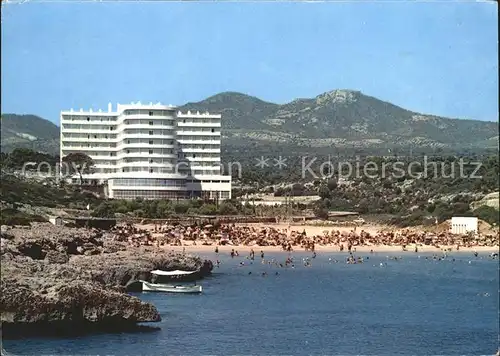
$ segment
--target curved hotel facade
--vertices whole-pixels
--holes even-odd
[[[109,198],[122,199],[134,199],[140,197],[146,199],[185,199],[199,197],[214,199],[231,199],[231,177],[223,175],[220,156],[221,132],[221,115],[196,112],[180,112],[175,107],[159,104],[117,104],[116,112],[109,103],[108,111],[61,111],[60,158],[75,152],[82,152],[91,157],[95,164],[92,174],[82,176],[87,184],[107,183],[107,194]]]

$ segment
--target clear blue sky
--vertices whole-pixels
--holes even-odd
[[[434,2],[426,3],[393,2],[375,3],[257,3],[188,2],[176,3],[38,3],[32,0],[25,4],[5,4],[2,17],[2,113],[35,114],[58,123],[60,110],[79,108],[107,109],[107,102],[154,101],[181,105],[189,101],[198,101],[222,91],[239,91],[273,102],[283,103],[302,97],[311,97],[335,89],[354,89],[415,111],[451,117],[498,120],[498,68],[497,3]]]

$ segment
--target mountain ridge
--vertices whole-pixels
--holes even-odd
[[[481,141],[480,146],[491,145],[489,139],[498,134],[497,122],[482,121],[466,119],[449,118],[415,112],[365,94],[357,90],[337,89],[320,94],[313,98],[299,98],[284,104],[265,103],[256,116],[255,110],[240,111],[234,112],[230,110],[211,110],[223,114],[226,137],[235,141],[243,140],[272,141],[290,141],[290,134],[299,145],[314,146],[318,145],[318,140],[325,141],[319,145],[359,145],[359,141],[365,141],[367,146],[383,143],[408,144],[438,146],[452,146],[456,143],[467,146],[472,146]],[[180,107],[181,110],[202,110],[214,102],[227,102],[227,97],[236,93],[240,101],[244,97],[255,104],[260,99],[240,93],[226,92],[215,95],[196,103],[190,103]]]
[[[249,145],[257,143],[286,144],[309,147],[361,147],[408,146],[480,148],[498,146],[498,121],[486,121],[452,118],[415,112],[372,96],[365,95],[361,91],[348,89],[336,89],[319,94],[312,98],[298,98],[283,104],[272,103],[240,92],[228,91],[219,93],[197,102],[189,102],[177,108],[183,111],[205,111],[222,114],[223,120],[222,131],[224,145]],[[2,151],[7,151],[17,147],[25,147],[58,151],[59,130],[57,125],[34,115],[2,114]]]
[[[6,152],[11,151],[16,148],[29,148],[33,150],[54,154],[59,154],[59,127],[50,121],[42,118],[36,115],[1,114],[1,148],[2,152]]]

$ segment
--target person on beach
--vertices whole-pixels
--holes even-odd
[[[264,253],[261,249],[261,259],[264,259]]]
[[[215,253],[218,254],[219,252],[218,246],[216,246],[215,249]]]
[[[233,258],[235,257],[235,251],[236,250],[232,249],[230,254],[232,259]]]

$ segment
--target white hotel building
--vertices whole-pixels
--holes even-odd
[[[70,153],[81,152],[91,157],[95,164],[93,172],[82,177],[87,184],[107,184],[106,194],[109,198],[122,199],[133,199],[139,197],[146,199],[185,199],[199,197],[222,200],[231,198],[231,176],[222,175],[220,152],[221,136],[221,115],[188,111],[183,113],[170,105],[154,104],[144,104],[138,103],[118,104],[115,112],[110,103],[107,112],[99,111],[70,110],[61,112],[60,153],[61,159]]]

